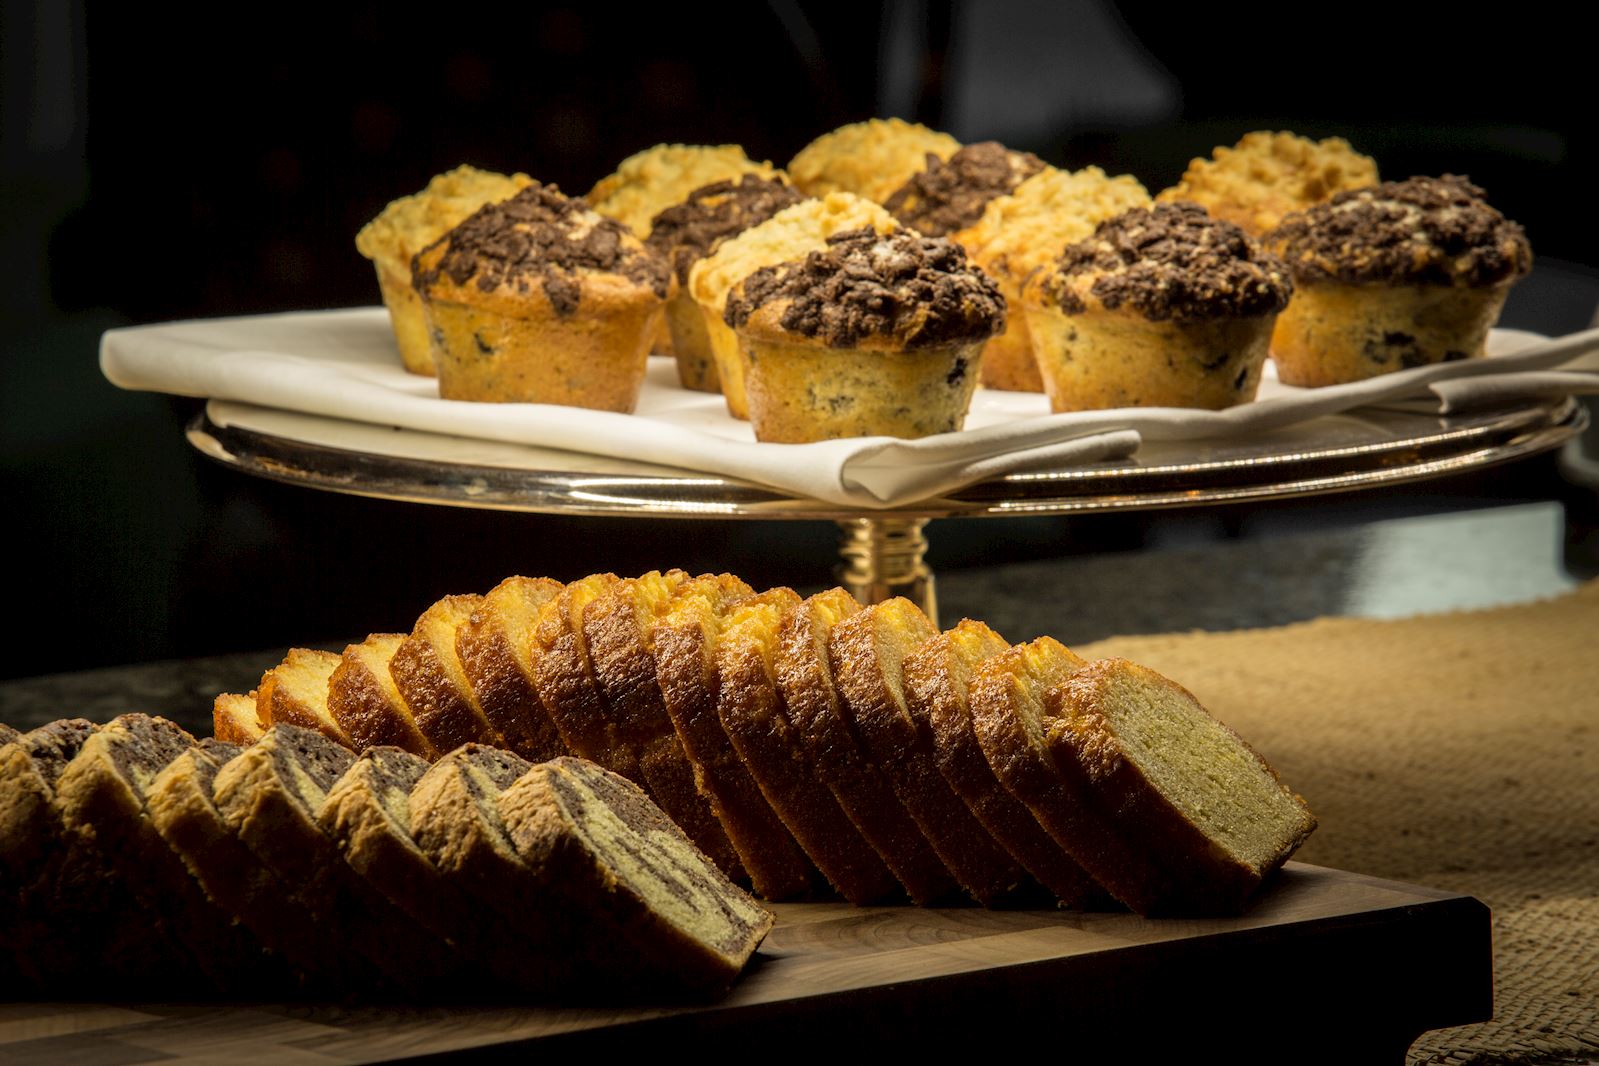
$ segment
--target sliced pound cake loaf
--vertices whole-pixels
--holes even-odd
[[[1317,825],[1302,799],[1286,788],[1265,761],[1230,729],[1210,715],[1186,689],[1150,669],[1121,659],[1106,659],[1087,665],[1044,694],[1041,733],[1064,780],[1088,800],[1088,817],[1097,843],[1089,869],[1110,891],[1140,913],[1237,913],[1266,875],[1280,866]]]
[[[499,797],[500,814],[518,855],[566,918],[561,948],[576,987],[602,987],[608,996],[621,993],[699,996],[723,990],[740,972],[776,919],[744,891],[736,887],[636,785],[591,763],[563,757],[533,768]]]
[[[456,650],[469,683],[489,724],[502,736],[510,750],[535,763],[567,753],[565,745],[533,685],[531,646],[540,609],[558,596],[564,586],[550,579],[512,576],[489,591],[456,636]]]
[[[951,788],[961,796],[983,827],[1036,879],[1067,906],[1085,907],[1104,899],[1104,891],[1041,826],[1030,810],[1000,783],[989,764],[974,729],[968,700],[969,688],[979,667],[1009,650],[1007,641],[985,624],[967,618],[953,628],[915,648],[904,660],[903,671],[908,707],[919,728],[931,736],[938,769]]]
[[[888,779],[865,753],[855,735],[835,685],[829,642],[833,627],[862,609],[844,589],[837,588],[809,597],[786,611],[780,623],[774,673],[791,723],[803,743],[804,753],[855,825],[905,887],[913,901],[926,905],[956,892],[957,883],[901,803]]]
[[[328,704],[330,678],[342,660],[335,654],[301,648],[291,648],[282,663],[265,673],[257,690],[257,716],[261,725],[286,724],[314,730],[347,747],[352,745],[351,737],[330,712]]]
[[[930,732],[923,732],[909,710],[902,665],[907,656],[939,635],[937,629],[919,608],[901,596],[873,605],[836,624],[828,641],[837,686],[858,737],[887,777],[900,800],[944,864],[972,897],[987,907],[1014,895],[1028,880],[1018,864],[994,840],[938,771]]]
[[[452,595],[436,601],[419,617],[411,634],[400,643],[389,663],[389,672],[419,731],[437,752],[447,752],[469,741],[505,747],[505,740],[489,722],[471,686],[456,649],[458,635],[484,600],[478,595]]]
[[[732,828],[724,826],[725,812],[715,809],[699,789],[695,768],[665,706],[653,648],[653,629],[691,577],[681,570],[669,570],[614,583],[585,607],[583,627],[593,671],[620,739],[637,753],[640,775],[635,779],[685,832],[724,869],[736,870],[745,856],[728,837]],[[770,843],[774,850],[781,846],[782,827],[772,818],[777,834]],[[788,892],[788,886],[774,882],[774,891]]]
[[[717,714],[738,755],[779,817],[825,877],[848,900],[859,905],[901,895],[899,883],[877,852],[865,840],[806,758],[802,741],[789,718],[776,682],[774,664],[782,615],[799,604],[801,598],[789,588],[779,588],[738,601],[723,612],[719,639],[714,642]]]
[[[808,895],[817,885],[813,867],[773,809],[745,762],[741,759],[718,714],[718,698],[722,685],[717,652],[722,632],[734,604],[747,600],[754,591],[738,578],[726,574],[701,576],[683,584],[653,628],[652,643],[660,692],[671,722],[692,762],[698,787],[708,796],[757,892],[773,900]],[[725,871],[729,868],[712,856]]]
[[[381,633],[369,635],[363,642],[346,647],[339,665],[330,676],[328,684],[328,702],[330,713],[349,736],[356,751],[380,745],[392,745],[431,759],[439,753],[418,728],[412,710],[396,685],[390,670],[390,661],[407,638],[405,634]]]

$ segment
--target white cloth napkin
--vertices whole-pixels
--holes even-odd
[[[936,497],[1009,472],[1084,464],[1132,455],[1142,440],[1205,440],[1283,426],[1350,408],[1435,395],[1441,410],[1555,394],[1599,391],[1599,328],[1547,342],[1533,335],[1496,331],[1489,359],[1419,368],[1345,386],[1301,391],[1267,380],[1257,401],[1219,412],[1149,408],[1051,415],[1043,396],[979,390],[965,431],[915,440],[873,437],[794,445],[755,443],[749,424],[729,418],[721,398],[678,388],[670,359],[653,358],[637,414],[627,415],[542,404],[494,404],[441,400],[434,379],[407,374],[401,366],[384,309],[371,308],[193,321],[109,330],[101,340],[101,368],[118,387],[234,401],[360,422],[652,462],[748,480],[830,503],[873,510]]]

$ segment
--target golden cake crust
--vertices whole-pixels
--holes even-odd
[[[536,763],[566,753],[566,747],[533,686],[530,645],[540,609],[560,593],[563,586],[549,578],[508,577],[489,592],[457,634],[456,650],[471,687],[486,718],[514,752]]]
[[[1256,131],[1245,134],[1234,147],[1217,146],[1211,159],[1194,158],[1177,184],[1157,195],[1160,202],[1189,201],[1198,203],[1213,215],[1237,225],[1258,237],[1276,227],[1286,215],[1324,201],[1340,191],[1377,184],[1378,172],[1374,160],[1355,151],[1346,140],[1337,137],[1315,141],[1287,132]]]
[[[896,118],[872,119],[840,127],[813,140],[797,154],[786,169],[797,186],[810,195],[820,197],[836,192],[850,192],[881,203],[925,167],[928,154],[946,160],[962,147],[959,142],[947,134]]]

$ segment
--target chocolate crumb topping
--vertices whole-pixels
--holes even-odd
[[[869,226],[832,235],[825,250],[810,253],[804,260],[762,268],[745,279],[728,298],[724,318],[731,327],[741,327],[756,309],[770,302],[785,301],[778,322],[784,329],[818,339],[831,348],[853,348],[864,336],[890,336],[905,350],[989,337],[1004,328],[1006,304],[994,282],[978,269],[968,266],[963,248],[944,238],[922,238],[906,230],[883,236]]]
[[[1285,266],[1234,225],[1214,218],[1195,203],[1179,202],[1129,210],[1099,224],[1092,236],[1064,249],[1054,274],[1043,280],[1043,290],[1069,314],[1080,314],[1088,308],[1072,279],[1080,275],[1096,275],[1087,290],[1109,310],[1126,305],[1153,321],[1262,316],[1282,310],[1292,289]]]
[[[689,271],[697,260],[711,253],[719,242],[767,220],[785,208],[805,199],[804,195],[784,181],[745,174],[738,181],[726,180],[703,186],[691,192],[685,201],[664,210],[654,217],[647,245],[660,256],[669,260],[681,284],[687,284]]]
[[[1485,287],[1526,274],[1531,268],[1531,250],[1521,227],[1487,204],[1484,190],[1462,177],[1446,174],[1440,178],[1420,177],[1342,192],[1327,202],[1290,215],[1267,238],[1300,281],[1336,281],[1348,283],[1392,282],[1404,284]]]
[[[582,271],[618,273],[636,284],[647,286],[664,300],[670,284],[666,263],[638,243],[620,222],[593,214],[583,199],[566,197],[556,186],[533,183],[511,199],[482,208],[440,239],[447,249],[434,267],[421,270],[420,263],[434,245],[422,251],[413,263],[414,285],[425,295],[441,274],[460,286],[473,280],[483,293],[508,285],[525,294],[537,280],[559,316],[575,314],[580,299]]]
[[[1011,193],[1023,181],[1046,168],[1042,160],[1030,153],[1012,152],[999,143],[991,141],[964,146],[946,161],[929,152],[926,169],[913,176],[883,203],[898,220],[927,236],[945,236],[975,224],[993,199]]]

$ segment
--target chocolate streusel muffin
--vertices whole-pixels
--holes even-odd
[[[736,286],[726,302],[725,321],[736,331],[745,358],[750,416],[758,441],[798,442],[871,435],[919,437],[961,429],[976,384],[982,344],[1004,325],[1005,303],[992,279],[967,264],[963,249],[946,239],[926,239],[904,230],[884,236],[869,226],[832,235],[825,248],[801,259],[757,270]]]
[[[1289,216],[1266,240],[1291,270],[1296,289],[1273,334],[1272,348],[1281,380],[1292,385],[1319,386],[1359,380],[1395,370],[1481,356],[1510,287],[1531,269],[1531,250],[1521,227],[1487,204],[1484,191],[1460,176],[1446,175],[1440,178],[1418,177],[1339,194],[1326,203]]]
[[[641,390],[650,339],[673,281],[665,261],[645,248],[620,222],[599,216],[580,199],[565,197],[556,187],[535,183],[510,200],[484,208],[417,255],[412,274],[423,301],[439,375],[440,395],[446,399],[552,403],[631,413]]]
[[[903,223],[928,237],[950,236],[977,223],[991,200],[1014,191],[1023,181],[1046,168],[1042,160],[1029,153],[1012,151],[993,141],[965,146],[945,160],[929,152],[926,169],[910,177],[883,205]]]
[[[1089,239],[1067,246],[1052,269],[1035,276],[1024,291],[1024,307],[1052,410],[1057,412],[1132,406],[1168,406],[1219,409],[1252,399],[1258,386],[1274,319],[1292,291],[1285,267],[1236,226],[1213,218],[1196,204],[1180,203],[1130,210],[1100,224]]]
[[[947,159],[960,148],[960,143],[947,134],[896,118],[867,120],[842,126],[811,141],[790,162],[786,170],[796,185],[810,196],[823,197],[836,192],[849,192],[882,204],[915,173],[925,168],[928,154]]]
[[[1066,245],[1087,238],[1097,224],[1130,208],[1147,206],[1151,199],[1142,185],[1130,175],[1110,176],[1096,166],[1073,172],[1048,167],[1019,184],[1012,193],[990,200],[977,222],[951,236],[967,249],[972,261],[995,279],[1013,312],[1004,331],[993,337],[983,351],[982,387],[1013,391],[1043,392],[1043,380],[1037,365],[1025,315],[1020,312],[1022,287],[1031,274],[1049,265]]]
[[[780,177],[767,178],[748,173],[735,181],[719,181],[692,191],[685,201],[662,211],[653,218],[647,245],[669,261],[677,278],[677,288],[667,305],[667,319],[680,380],[685,388],[714,393],[722,391],[704,315],[688,289],[689,269],[719,244],[804,199],[803,195]]]
[[[435,372],[422,305],[412,282],[411,267],[414,254],[438,239],[484,205],[510,198],[533,181],[525,173],[507,176],[463,165],[433,178],[423,191],[393,201],[356,235],[357,250],[374,263],[383,300],[388,310],[403,364],[411,373],[432,376]]]

